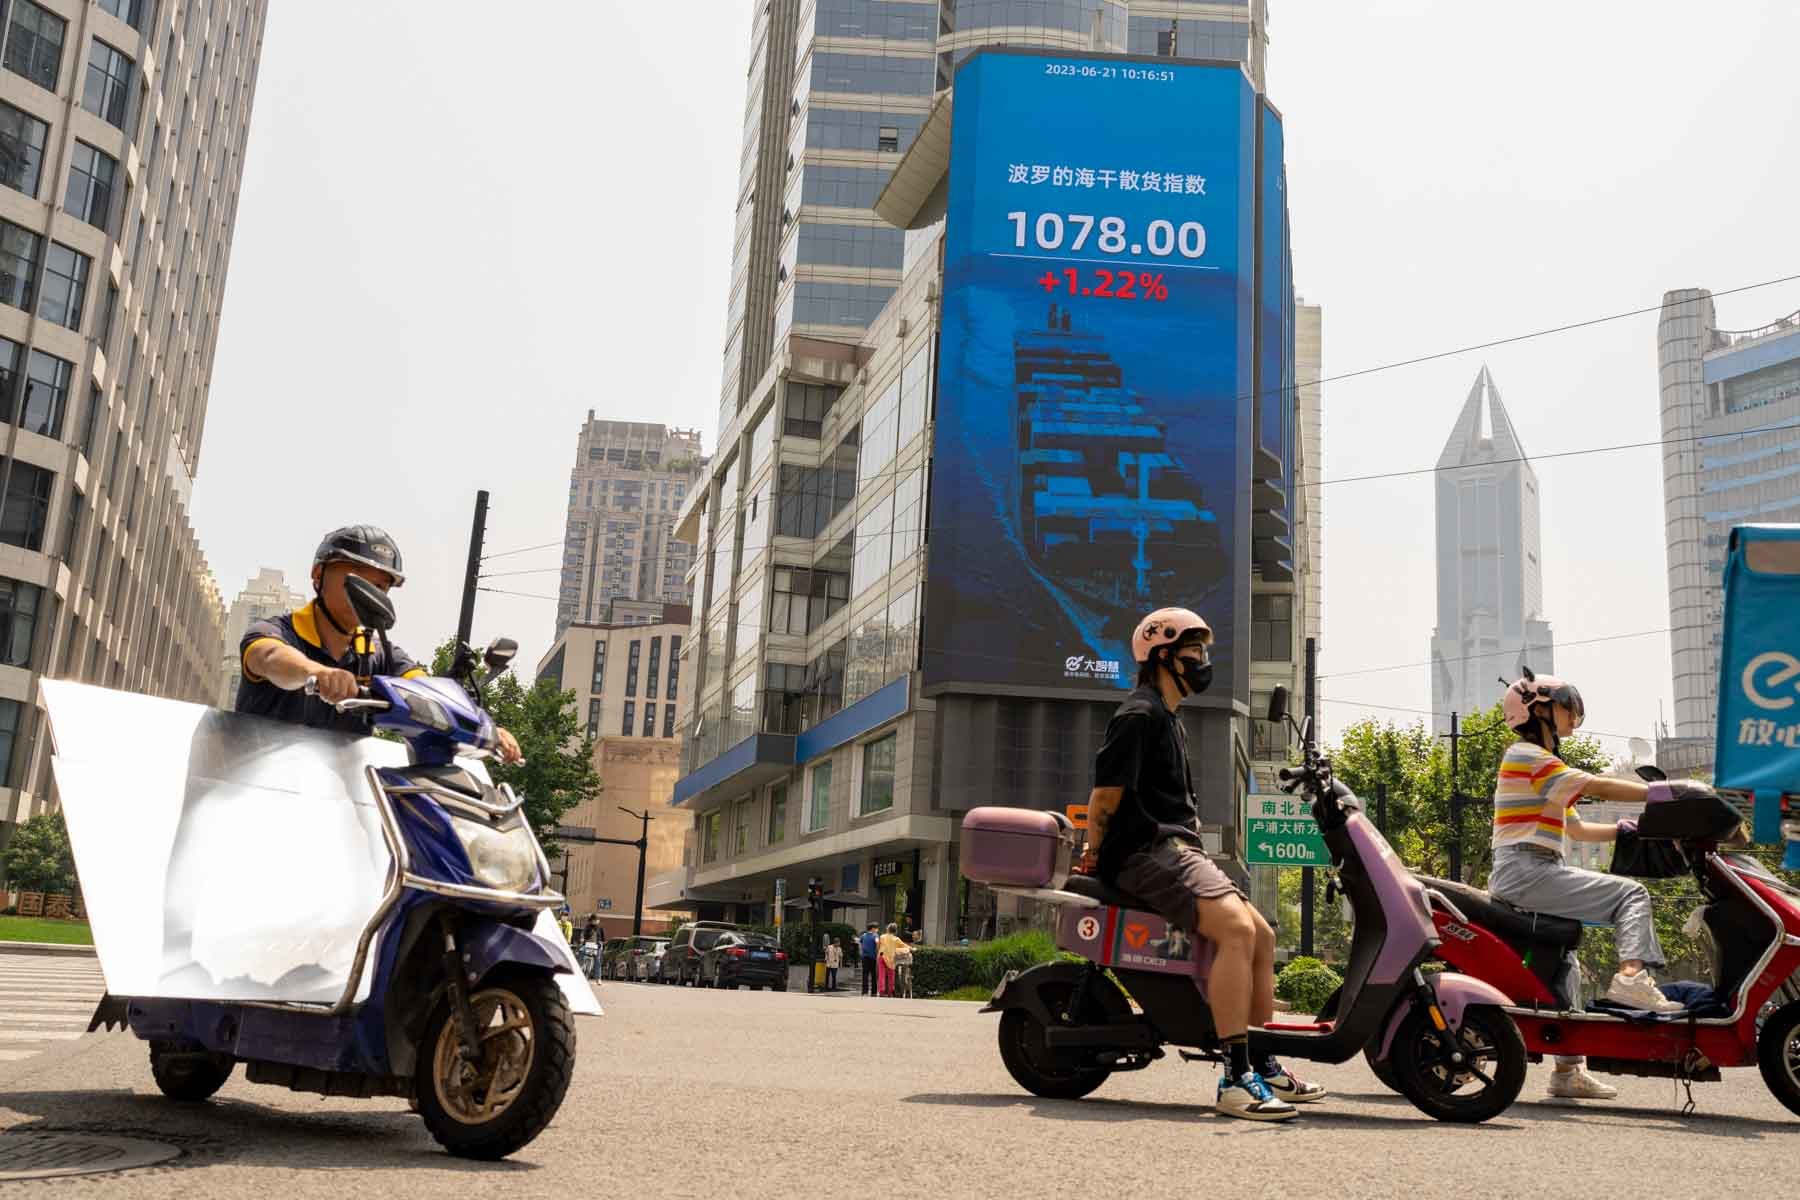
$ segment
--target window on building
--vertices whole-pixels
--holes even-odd
[[[897,748],[897,734],[891,733],[886,736],[865,744],[862,748],[862,774],[859,807],[859,815],[865,816],[892,808],[894,801],[894,785]]]
[[[897,152],[899,148],[900,131],[897,126],[878,126],[877,149],[883,152]]]
[[[20,421],[21,428],[55,439],[61,438],[73,368],[70,362],[34,349],[29,356]]]
[[[675,732],[676,705],[672,704],[665,704],[663,710],[663,723],[661,737],[666,738],[674,738]]]
[[[646,680],[645,695],[652,699],[657,698],[660,681],[660,662],[662,642],[662,637],[653,637],[650,641],[650,646]]]
[[[30,666],[35,627],[43,589],[35,585],[7,578],[0,578],[0,664],[22,668]]]
[[[811,772],[809,799],[805,815],[806,819],[802,831],[805,835],[825,830],[829,823],[832,764],[828,759],[813,767]]]
[[[43,158],[48,130],[46,123],[11,105],[0,102],[0,182],[32,198],[36,198],[41,178]]]
[[[69,495],[59,550],[59,555],[66,561],[72,562],[84,503],[84,496],[80,490],[72,488]]]
[[[139,29],[144,7],[144,0],[98,0],[100,9],[116,17],[134,29]]]
[[[621,736],[632,736],[635,725],[636,711],[636,704],[632,701],[625,701],[623,707],[623,716],[621,726]]]
[[[52,472],[14,459],[6,481],[4,499],[0,503],[0,541],[32,551],[41,551],[50,500],[56,475]]]
[[[764,692],[762,707],[764,732],[792,735],[802,732],[807,669],[804,665],[766,662],[764,666]]]
[[[602,701],[598,699],[591,699],[589,703],[586,727],[586,735],[590,740],[599,738],[599,730],[602,713]]]
[[[721,835],[722,809],[715,809],[705,814],[702,820],[702,862],[708,864],[716,862],[719,856]]]
[[[770,846],[785,841],[785,830],[787,803],[787,785],[782,783],[773,785],[769,788],[766,842]]]
[[[12,777],[12,759],[22,708],[20,702],[13,700],[0,700],[0,787],[10,786]]]
[[[787,464],[780,466],[775,532],[780,535],[814,538],[856,497],[860,426],[850,429],[824,464],[816,468]]]
[[[681,635],[672,635],[670,641],[670,655],[668,675],[665,699],[672,701],[677,698],[678,676],[682,639]]]
[[[42,247],[42,238],[36,233],[7,221],[0,221],[0,303],[30,311]]]
[[[91,264],[90,257],[60,243],[52,242],[45,257],[43,280],[38,299],[38,316],[76,331],[80,331]]]
[[[1251,757],[1262,759],[1275,759],[1286,758],[1286,730],[1284,726],[1263,719],[1268,712],[1270,696],[1267,692],[1252,692],[1250,705],[1252,717],[1250,722],[1252,739]]]
[[[6,36],[3,66],[51,91],[56,91],[67,24],[65,20],[30,0],[14,0]]]
[[[656,716],[657,706],[652,703],[646,703],[644,711],[644,718],[641,735],[647,738],[656,736]]]
[[[641,641],[634,640],[630,643],[628,655],[627,674],[625,685],[625,696],[634,696],[638,695],[638,677],[641,653]]]
[[[117,172],[116,160],[86,143],[78,141],[74,145],[64,206],[75,217],[103,230],[110,229],[111,196]]]
[[[605,670],[606,642],[602,640],[596,643],[594,652],[590,691],[594,695],[602,694]]]
[[[1277,662],[1292,661],[1292,596],[1277,594],[1259,594],[1252,597],[1252,657],[1254,661]]]
[[[91,44],[82,102],[85,109],[116,127],[123,129],[126,123],[133,66],[132,61],[122,52],[96,37]]]
[[[751,834],[753,815],[753,807],[751,798],[744,798],[734,803],[734,855],[741,857],[749,853],[751,846]]]

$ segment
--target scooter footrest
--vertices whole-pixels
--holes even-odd
[[[1334,1021],[1309,1023],[1290,1023],[1272,1022],[1266,1023],[1260,1028],[1264,1031],[1278,1033],[1329,1033],[1334,1027]]]

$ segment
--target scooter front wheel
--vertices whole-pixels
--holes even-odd
[[[1363,1055],[1366,1063],[1378,1081],[1390,1090],[1398,1092],[1400,1090],[1394,1073],[1391,1059],[1377,1059],[1374,1046],[1372,1045],[1364,1048]]]
[[[1516,1024],[1502,1012],[1490,1006],[1473,1006],[1466,1010],[1460,1030],[1438,1032],[1423,1009],[1416,1005],[1396,1033],[1389,1060],[1397,1090],[1424,1113],[1442,1121],[1469,1123],[1484,1122],[1508,1108],[1521,1092],[1527,1071],[1527,1050]]]
[[[529,1143],[547,1126],[560,1107],[570,1081],[576,1050],[576,1033],[566,999],[553,977],[533,972],[511,971],[499,974],[470,997],[483,1053],[479,1062],[469,1062],[447,998],[441,1000],[428,1023],[415,1078],[420,1113],[434,1138],[449,1152],[463,1158],[499,1160]]]

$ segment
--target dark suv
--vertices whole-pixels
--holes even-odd
[[[787,990],[788,962],[776,939],[763,934],[744,932],[723,933],[702,956],[699,975],[700,985],[735,989],[743,984],[759,991],[765,986],[780,991]]]
[[[672,982],[678,984],[698,983],[702,955],[724,934],[737,932],[737,926],[727,922],[697,921],[683,924],[679,927],[662,957],[657,978],[659,982]]]

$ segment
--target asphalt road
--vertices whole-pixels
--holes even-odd
[[[963,1003],[693,990],[614,982],[603,986],[606,1017],[580,1019],[580,1061],[565,1107],[548,1131],[506,1165],[469,1164],[444,1156],[401,1102],[310,1098],[234,1080],[207,1106],[177,1107],[154,1092],[143,1046],[126,1034],[90,1034],[0,1066],[0,1139],[23,1130],[81,1130],[122,1134],[181,1146],[183,1155],[167,1165],[120,1174],[0,1186],[127,1198],[442,1196],[458,1185],[517,1186],[535,1197],[609,1195],[739,1197],[803,1195],[1077,1197],[1133,1196],[1497,1197],[1643,1192],[1665,1197],[1790,1194],[1800,1120],[1776,1104],[1754,1072],[1728,1072],[1724,1083],[1696,1086],[1697,1112],[1683,1118],[1670,1081],[1625,1079],[1620,1102],[1582,1105],[1542,1100],[1547,1066],[1534,1067],[1521,1103],[1485,1127],[1434,1124],[1375,1082],[1359,1062],[1309,1072],[1336,1094],[1286,1126],[1259,1126],[1213,1116],[1214,1067],[1163,1061],[1140,1073],[1118,1075],[1087,1101],[1050,1103],[1023,1094],[1003,1071],[994,1046],[994,1019]]]

